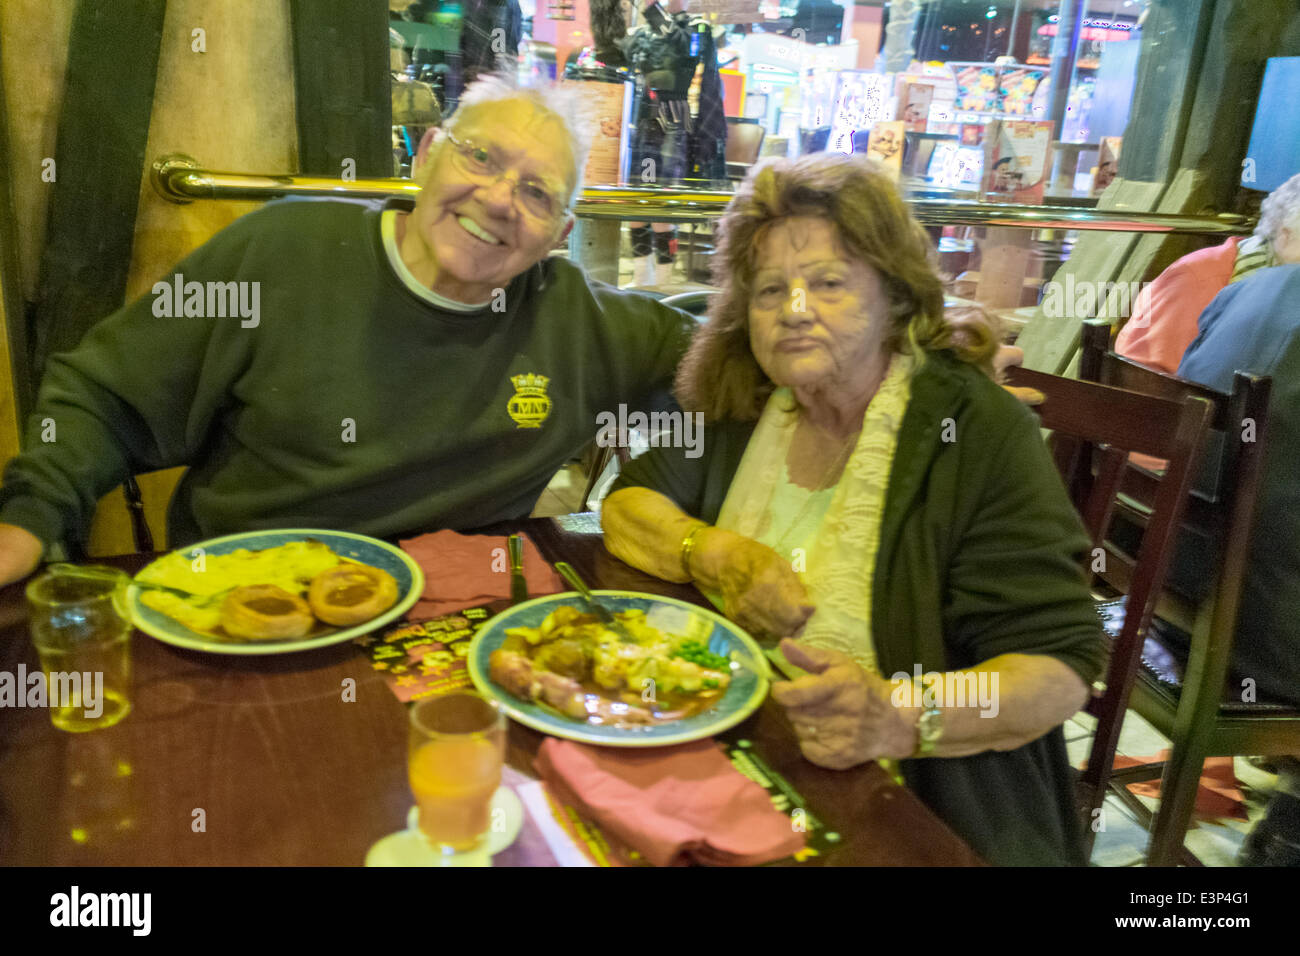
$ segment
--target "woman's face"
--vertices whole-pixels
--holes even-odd
[[[851,258],[840,242],[833,223],[821,217],[791,217],[772,226],[760,246],[749,308],[750,347],[761,368],[775,384],[800,389],[820,389],[853,383],[857,377],[869,377],[878,366],[874,360],[883,352],[889,332],[889,303],[879,274],[869,265]]]

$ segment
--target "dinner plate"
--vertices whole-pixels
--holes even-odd
[[[139,598],[146,589],[133,583],[127,589],[127,601],[133,624],[140,630],[161,641],[178,647],[230,655],[264,655],[304,651],[344,642],[396,620],[419,599],[424,587],[424,576],[419,566],[399,548],[376,539],[354,533],[308,529],[245,532],[200,542],[179,550],[187,556],[200,549],[208,556],[227,554],[240,549],[263,550],[298,541],[315,540],[327,545],[337,555],[379,568],[389,573],[397,581],[399,601],[381,615],[354,627],[289,640],[246,642],[219,639],[193,630],[164,614],[143,604]]]
[[[517,698],[490,679],[489,656],[505,642],[507,628],[539,626],[548,614],[563,604],[583,609],[583,600],[573,591],[524,602],[498,614],[481,627],[473,639],[467,660],[470,677],[480,692],[498,702],[502,710],[521,723],[550,735],[596,745],[624,747],[651,747],[678,744],[713,736],[743,721],[763,702],[772,674],[760,647],[746,632],[714,612],[683,601],[646,593],[617,590],[598,590],[593,592],[612,613],[634,610],[644,610],[649,624],[669,633],[693,637],[733,660],[732,679],[723,697],[710,710],[682,719],[651,726],[619,728],[588,724],[565,716],[551,707]]]

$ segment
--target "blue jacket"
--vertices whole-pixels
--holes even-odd
[[[1188,348],[1177,374],[1228,393],[1237,370],[1273,377],[1263,465],[1264,471],[1233,653],[1234,679],[1253,678],[1260,700],[1300,704],[1300,473],[1296,472],[1300,457],[1300,264],[1265,268],[1221,291],[1200,316],[1198,336]]]

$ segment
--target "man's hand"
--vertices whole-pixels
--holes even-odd
[[[916,745],[916,730],[908,709],[896,707],[891,701],[891,686],[886,680],[866,672],[844,653],[785,640],[780,647],[789,662],[809,672],[809,676],[772,685],[772,697],[785,708],[798,737],[803,755],[814,764],[833,769],[845,769],[880,757],[897,758],[912,756]]]
[[[744,628],[758,635],[780,637],[796,636],[814,611],[803,586],[788,560],[769,547],[749,538],[719,528],[707,528],[697,538],[700,551],[697,561],[709,568],[704,581],[714,583],[723,596],[725,614]]]
[[[26,577],[39,565],[44,550],[42,542],[36,537],[21,527],[7,524],[0,524],[0,585],[8,584]]]

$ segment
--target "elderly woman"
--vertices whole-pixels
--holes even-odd
[[[819,154],[761,165],[741,188],[722,221],[719,274],[723,290],[678,374],[682,405],[705,414],[703,456],[691,458],[682,449],[657,448],[629,464],[602,512],[608,547],[617,557],[669,581],[693,581],[741,625],[761,635],[788,637],[781,650],[808,675],[774,686],[809,761],[837,769],[880,758],[898,759],[908,785],[986,859],[999,864],[1084,863],[1061,724],[1083,705],[1102,664],[1100,629],[1076,557],[1088,544],[1029,412],[982,371],[997,343],[971,325],[957,333],[943,320],[943,295],[928,241],[881,167],[859,158]]]

